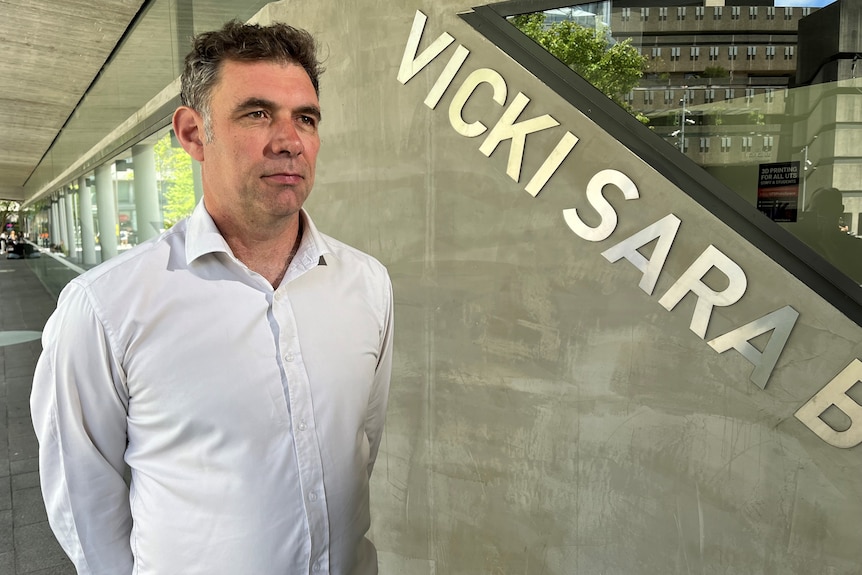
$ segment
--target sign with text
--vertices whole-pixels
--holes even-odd
[[[791,162],[769,163],[759,164],[757,200],[757,208],[775,222],[797,222],[799,187],[799,171],[800,165],[798,161]]]

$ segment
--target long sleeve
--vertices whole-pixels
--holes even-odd
[[[366,422],[366,434],[369,440],[369,449],[368,475],[370,478],[382,438],[389,393],[392,365],[394,326],[394,300],[391,283],[387,281],[385,293],[386,300],[383,305],[386,312],[383,332],[381,339],[381,347],[377,367],[375,371],[371,395],[368,408]]]
[[[43,351],[36,368],[31,399],[32,418],[38,440],[41,485],[50,525],[61,545],[76,566],[79,575],[123,575],[132,573],[133,563],[130,545],[131,519],[128,488],[123,478],[128,398],[119,363],[113,355],[109,332],[102,323],[84,287],[72,282],[62,293],[57,309],[48,322],[43,333]]]

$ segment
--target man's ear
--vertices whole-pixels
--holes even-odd
[[[203,162],[204,158],[204,150],[203,146],[204,136],[204,124],[202,116],[196,111],[186,106],[179,106],[173,115],[172,122],[174,132],[179,142],[186,151],[191,157],[199,162]]]

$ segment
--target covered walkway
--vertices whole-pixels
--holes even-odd
[[[56,305],[56,295],[49,292],[39,276],[54,278],[46,284],[55,292],[73,273],[55,259],[44,255],[41,259],[25,260],[0,259],[0,575],[74,575],[76,571],[50,532],[39,486],[37,444],[30,417],[29,398],[34,368],[41,350],[40,335],[46,321]]]

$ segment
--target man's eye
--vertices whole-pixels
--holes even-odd
[[[262,119],[266,117],[266,112],[261,110],[257,110],[259,111],[254,111],[249,113],[248,116],[255,119]]]
[[[301,122],[310,126],[315,126],[316,124],[316,119],[313,117],[305,115],[299,117]]]

